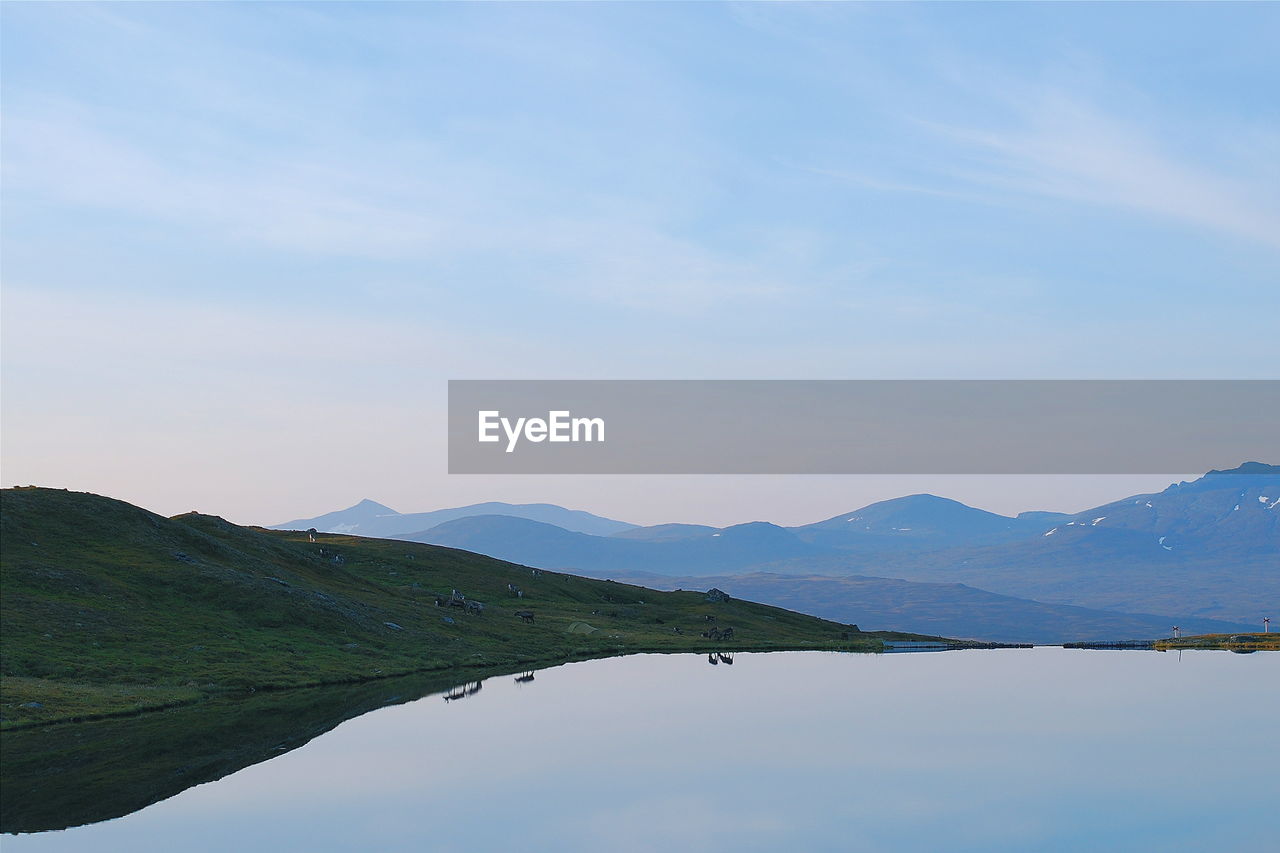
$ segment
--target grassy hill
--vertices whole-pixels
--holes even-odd
[[[405,542],[321,534],[311,543],[306,533],[239,527],[216,517],[192,513],[168,519],[121,501],[89,494],[32,487],[4,490],[0,498],[0,723],[7,727],[184,704],[231,692],[342,683],[457,667],[516,668],[547,662],[641,651],[812,649],[880,650],[882,639],[916,638],[915,634],[861,633],[837,623],[745,601],[710,602],[702,592],[668,592],[528,568],[458,550]],[[454,590],[485,605],[483,614],[435,604]],[[734,628],[734,639],[716,642],[701,635],[711,627]],[[516,615],[521,610],[533,611],[532,623]],[[522,599],[508,591],[509,584],[522,588]]]
[[[1161,650],[1194,649],[1214,649],[1247,652],[1266,650],[1280,651],[1280,633],[1255,633],[1193,635],[1159,640],[1154,643],[1154,647]]]
[[[872,629],[888,626],[912,631],[1010,643],[1055,643],[1163,636],[1170,629],[1169,617],[1104,611],[1066,605],[1057,605],[1002,595],[962,584],[897,580],[885,577],[804,575],[761,573],[725,576],[671,577],[633,573],[614,574],[614,579],[661,589],[713,585],[733,595]],[[1200,633],[1247,630],[1247,626],[1207,619],[1177,619],[1189,631]]]

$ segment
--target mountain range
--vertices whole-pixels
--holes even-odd
[[[692,524],[634,525],[549,505],[482,504],[428,513],[400,514],[367,500],[341,512],[280,525],[396,538],[463,549],[539,568],[564,569],[600,577],[715,578],[725,589],[752,588],[754,598],[793,607],[806,600],[840,604],[839,619],[874,600],[880,609],[864,611],[873,618],[897,616],[915,608],[928,630],[998,640],[1022,640],[1032,636],[1082,640],[1131,635],[1162,622],[1200,620],[1216,631],[1250,628],[1280,597],[1280,466],[1253,462],[1172,485],[1159,493],[1134,495],[1078,513],[1026,512],[1010,518],[925,493],[884,501],[793,528],[758,521],[721,528]],[[1003,598],[999,611],[976,606],[975,591]],[[1054,619],[1043,607],[1083,608],[1093,615],[1062,611]],[[966,600],[972,619],[956,621]],[[798,595],[796,584],[808,584],[809,593]]]
[[[304,518],[270,526],[270,529],[305,530],[314,527],[317,531],[378,538],[385,538],[429,529],[452,520],[467,517],[487,515],[527,519],[553,525],[566,530],[600,536],[607,536],[633,529],[636,525],[546,503],[520,504],[489,502],[419,513],[400,513],[384,505],[365,498],[351,507],[312,518]]]

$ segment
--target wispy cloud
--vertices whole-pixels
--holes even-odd
[[[346,149],[350,159],[314,152],[248,151],[235,141],[205,140],[193,149],[159,149],[107,130],[83,105],[59,103],[37,112],[10,116],[6,130],[5,181],[12,193],[116,216],[140,217],[196,237],[237,246],[262,247],[307,257],[456,264],[459,260],[483,258],[482,266],[521,270],[504,288],[537,288],[592,303],[678,314],[698,313],[724,303],[775,299],[794,289],[793,258],[745,256],[675,234],[646,204],[629,210],[622,199],[599,200],[595,189],[576,187],[423,142],[404,143],[362,140]]]
[[[421,257],[457,240],[451,224],[438,210],[417,208],[393,202],[381,182],[382,170],[361,171],[359,164],[327,164],[276,156],[244,156],[233,147],[219,148],[215,142],[204,149],[155,151],[99,128],[82,109],[64,107],[36,115],[11,115],[6,122],[5,180],[12,192],[25,192],[44,200],[162,221],[178,228],[225,240],[325,256],[349,255],[375,259]],[[455,172],[449,196],[456,195],[467,178]]]
[[[1229,171],[1172,154],[1158,136],[1148,130],[1060,93],[1047,93],[1023,113],[1021,125],[1004,131],[977,127],[933,125],[931,129],[967,149],[982,165],[956,169],[951,176],[973,187],[1028,194],[1144,213],[1280,248],[1280,188],[1237,177],[1242,164],[1234,163]]]

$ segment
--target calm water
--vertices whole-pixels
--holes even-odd
[[[310,850],[695,850],[983,851],[1118,850],[1255,851],[1279,849],[1280,654],[1110,652],[1045,649],[878,655],[802,653],[736,655],[733,665],[709,665],[705,656],[639,656],[573,664],[537,672],[533,681],[494,677],[470,696],[447,702],[437,695],[372,711],[294,749],[121,818],[67,830],[3,837],[4,853],[31,851]]]

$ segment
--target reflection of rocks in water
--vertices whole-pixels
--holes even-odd
[[[456,688],[457,671],[394,678],[350,685],[257,693],[238,698],[215,699],[188,706],[124,717],[0,731],[0,832],[15,833],[69,828],[119,817],[299,747],[346,721],[376,709],[461,688],[463,697],[479,691],[480,680]],[[506,674],[497,667],[486,674]]]

